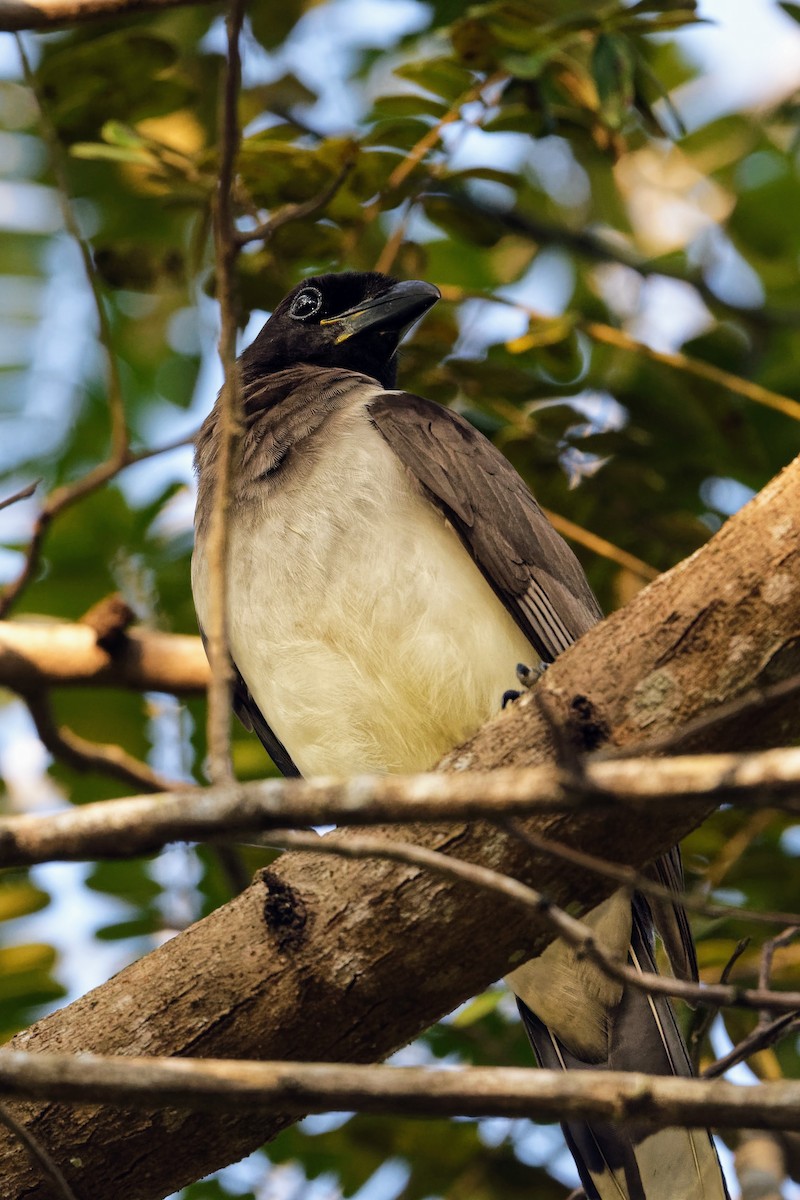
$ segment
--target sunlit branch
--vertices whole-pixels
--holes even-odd
[[[169,634],[138,628],[127,630],[120,645],[111,652],[98,645],[96,632],[88,625],[47,620],[0,622],[0,686],[22,693],[61,686],[78,687],[113,687],[144,691],[161,691],[179,695],[199,695],[205,690],[208,678],[208,665],[199,637]]]
[[[0,1094],[82,1103],[116,1104],[124,1108],[184,1108],[214,1112],[257,1111],[297,1116],[330,1111],[353,1111],[412,1116],[507,1116],[547,1120],[587,1118],[634,1122],[652,1129],[671,1125],[800,1130],[800,1082],[786,1081],[742,1087],[727,1082],[610,1071],[570,1072],[489,1067],[438,1068],[303,1062],[260,1062],[218,1059],[143,1058],[89,1054],[71,1055],[5,1050],[0,1057]]]
[[[795,420],[800,420],[800,402],[716,366],[681,353],[659,351],[612,326],[584,318],[578,314],[571,314],[572,327],[583,330],[594,341],[615,347],[708,382],[762,405],[774,409]],[[526,313],[531,322],[544,322],[550,320],[537,311],[497,294],[487,295],[479,291],[448,285],[440,287],[443,298],[457,303],[465,299],[487,299],[519,309]],[[516,343],[519,353],[525,352],[526,341],[524,335]]]
[[[749,754],[700,755],[659,760],[637,758],[587,761],[580,775],[551,765],[410,776],[357,776],[350,779],[277,779],[100,802],[50,814],[0,817],[0,866],[24,865],[54,859],[132,856],[176,840],[204,840],[221,837],[236,838],[266,830],[335,822],[339,825],[362,825],[381,822],[462,821],[530,816],[536,813],[601,809],[643,812],[653,805],[692,808],[730,802],[796,810],[800,768],[800,749],[788,748]],[[639,878],[627,875],[627,868],[608,865],[607,873],[629,886]],[[789,924],[793,914],[776,913],[769,920]]]
[[[55,719],[46,692],[37,692],[24,697],[42,743],[56,760],[80,772],[92,771],[118,780],[128,785],[138,787],[148,792],[176,791],[188,786],[176,781],[167,779],[117,745],[96,743],[83,738],[64,726],[59,726]]]

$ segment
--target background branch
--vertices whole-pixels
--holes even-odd
[[[23,694],[53,687],[116,687],[144,691],[160,691],[186,696],[203,694],[208,680],[208,664],[199,637],[167,634],[142,628],[129,628],[112,652],[99,645],[96,632],[86,624],[42,620],[0,622],[0,685]]]
[[[44,30],[116,16],[168,9],[193,3],[209,3],[211,0],[0,0],[0,31]]]

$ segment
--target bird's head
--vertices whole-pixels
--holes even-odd
[[[310,277],[294,288],[278,305],[258,335],[240,358],[245,379],[262,377],[292,366],[303,364],[344,368],[369,375],[386,387],[394,386],[396,372],[395,354],[402,335],[441,297],[438,288],[422,281],[399,281],[379,273],[347,272]]]

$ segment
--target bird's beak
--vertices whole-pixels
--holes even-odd
[[[421,281],[414,280],[397,283],[383,296],[365,300],[353,308],[335,317],[323,319],[320,324],[340,327],[336,339],[337,344],[367,330],[378,332],[384,330],[396,332],[399,337],[434,304],[440,299],[441,293],[434,285]]]

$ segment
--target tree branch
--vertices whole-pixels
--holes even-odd
[[[167,788],[184,793],[187,785],[162,777],[146,764],[129,754],[120,745],[95,743],[81,737],[66,727],[57,724],[45,692],[26,694],[25,700],[41,741],[54,758],[78,771],[94,771],[150,792],[159,792]]]
[[[551,935],[544,923],[498,895],[414,867],[377,860],[345,862],[337,854],[286,855],[241,895],[83,998],[16,1037],[12,1047],[43,1054],[93,1051],[107,1054],[372,1061],[398,1048],[445,1012],[544,947]],[[557,659],[539,683],[577,754],[603,742],[630,747],[666,733],[736,697],[794,673],[800,623],[800,460],[773,482],[689,560],[657,580]],[[23,1114],[59,1163],[80,1158],[67,1177],[78,1194],[115,1196],[115,1200],[151,1200],[261,1145],[289,1120],[245,1112],[230,1117],[162,1114],[30,1103]],[[596,904],[610,887],[585,869],[531,851],[489,824],[399,828],[391,835],[515,878],[563,908]],[[681,838],[713,805],[705,799],[695,808],[668,803],[627,810],[623,830],[599,808],[538,816],[530,824],[542,836],[638,868]],[[551,728],[533,699],[524,699],[497,718],[440,764],[451,773],[552,762]],[[800,732],[797,696],[783,697],[699,731],[694,750],[738,750],[791,742]],[[15,1141],[0,1131],[0,1175],[7,1200],[52,1200]],[[360,835],[336,834],[343,844]]]
[[[0,0],[0,31],[19,31],[29,29],[53,29],[69,24],[81,24],[89,21],[117,16],[167,9],[192,3],[208,3],[212,0]]]
[[[198,695],[204,692],[208,678],[208,665],[199,637],[161,633],[139,628],[128,629],[113,653],[98,645],[96,632],[89,626],[42,619],[38,621],[0,621],[0,685],[22,694],[55,687],[113,687],[144,691],[161,691],[181,695]]]
[[[726,1082],[622,1072],[565,1072],[519,1068],[476,1067],[446,1068],[380,1066],[311,1062],[246,1062],[214,1059],[186,1060],[4,1052],[0,1053],[0,1094],[63,1100],[81,1104],[104,1103],[128,1109],[185,1108],[219,1114],[238,1112],[299,1116],[330,1111],[354,1111],[419,1117],[476,1116],[532,1117],[543,1121],[589,1119],[629,1122],[652,1129],[673,1125],[800,1130],[800,1081],[781,1081],[744,1087]],[[180,1124],[178,1113],[172,1113],[176,1126]]]
[[[661,760],[638,758],[588,761],[579,775],[552,765],[491,771],[409,776],[365,776],[348,779],[274,779],[97,802],[53,813],[0,817],[0,867],[24,866],[46,861],[128,857],[151,852],[172,841],[202,841],[221,837],[235,839],[263,831],[332,823],[343,826],[390,822],[454,822],[594,810],[644,814],[656,804],[692,811],[732,802],[800,812],[800,748],[787,748],[748,754],[701,755]],[[534,848],[599,872],[626,886],[665,892],[624,865],[615,865],[521,830]],[[787,924],[792,914],[775,913],[769,921]],[[718,907],[715,916],[731,911]]]

